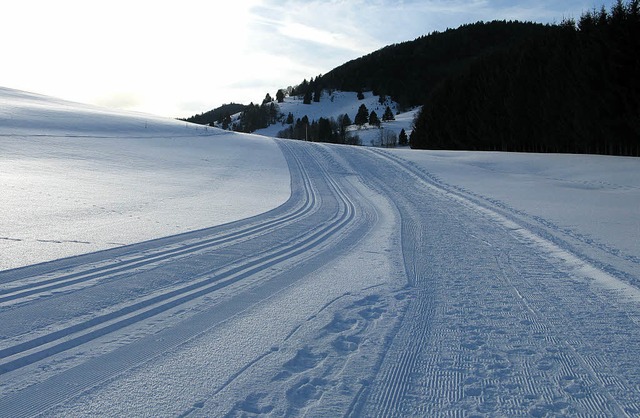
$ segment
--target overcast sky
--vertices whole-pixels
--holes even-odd
[[[0,72],[0,85],[81,102],[146,112],[172,117],[190,116],[230,102],[260,102],[268,91],[273,96],[278,88],[293,85],[389,44],[410,40],[435,30],[439,31],[480,20],[513,19],[550,23],[561,21],[563,17],[578,18],[582,12],[603,4],[609,9],[614,0],[434,0],[412,1],[358,0],[343,1],[263,0],[234,0],[221,2],[208,0],[123,0],[98,1],[76,0],[16,0],[3,3],[0,36],[3,45]]]

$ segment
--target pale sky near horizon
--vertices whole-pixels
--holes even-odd
[[[268,91],[273,97],[277,90],[329,71],[339,65],[390,44],[410,40],[436,30],[440,31],[481,20],[512,19],[549,23],[559,22],[565,17],[579,18],[583,12],[604,5],[609,10],[614,0],[539,0],[434,0],[412,1],[364,0],[343,1],[263,0],[235,0],[227,3],[202,0],[114,0],[101,2],[82,0],[20,0],[3,5],[3,22],[0,26],[0,36],[3,41],[3,60],[0,70],[0,86],[54,96],[64,99],[173,117],[186,117],[212,109],[224,103],[260,102]]]

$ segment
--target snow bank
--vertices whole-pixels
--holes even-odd
[[[221,224],[267,211],[286,201],[290,193],[288,168],[278,146],[271,140],[260,137],[236,134],[145,114],[110,110],[67,102],[47,97],[0,88],[0,245],[0,270],[113,247]]]

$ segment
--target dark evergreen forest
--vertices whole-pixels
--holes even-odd
[[[443,32],[435,32],[412,41],[391,45],[358,59],[348,62],[317,78],[308,84],[311,89],[337,89],[347,91],[372,91],[377,95],[388,95],[403,107],[407,107],[424,104],[428,99],[430,90],[445,78],[463,71],[472,62],[478,58],[493,52],[520,45],[526,40],[543,34],[552,30],[549,26],[534,23],[494,21],[473,23]]]
[[[609,12],[603,9],[584,14],[578,22],[566,21],[527,41],[522,45],[488,55],[477,60],[460,73],[445,79],[431,90],[417,119],[411,139],[412,148],[431,149],[488,150],[535,152],[585,153],[640,156],[640,28],[639,1],[635,0],[625,4],[620,0]]]
[[[193,123],[213,126],[217,123],[225,129],[231,128],[230,124],[231,122],[231,115],[244,111],[249,106],[241,104],[232,103],[221,106],[217,108],[182,120]]]

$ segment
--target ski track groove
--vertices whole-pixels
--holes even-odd
[[[573,415],[634,416],[638,413],[638,369],[621,375],[619,371],[633,362],[634,350],[624,348],[640,346],[640,339],[634,333],[638,326],[632,313],[611,305],[607,295],[599,291],[590,302],[592,309],[565,309],[585,305],[578,298],[572,288],[590,292],[588,284],[565,279],[567,272],[529,248],[533,243],[524,243],[500,225],[496,239],[494,219],[482,216],[485,227],[465,218],[479,206],[486,214],[496,213],[516,223],[519,227],[554,243],[563,251],[574,254],[579,260],[633,284],[635,278],[585,254],[557,236],[567,232],[548,222],[542,222],[537,226],[523,213],[509,214],[506,205],[496,207],[494,202],[437,180],[430,174],[411,163],[384,151],[368,150],[393,165],[401,173],[396,176],[383,169],[368,174],[369,178],[385,177],[387,181],[372,182],[394,201],[401,213],[403,252],[409,285],[416,289],[403,321],[378,371],[373,385],[366,389],[355,410],[364,409],[365,415],[400,416],[416,414],[424,416],[509,415]],[[495,304],[494,298],[510,298],[495,292],[489,281],[484,289],[468,281],[474,275],[490,279],[496,273],[508,280],[515,299],[504,299],[518,309],[525,309],[520,314],[503,312],[499,306],[494,316],[499,319],[513,315],[522,331],[532,336],[521,342],[483,324],[486,313],[474,319],[472,305],[464,311],[441,306],[448,303],[462,307],[464,300],[456,304],[445,295],[454,289],[443,283],[461,275],[452,283],[462,289],[469,287],[465,294],[486,293],[487,302],[478,301],[479,313]],[[420,197],[395,192],[388,184],[402,185],[399,177],[418,178],[435,190]],[[574,317],[594,319],[587,313],[604,310],[626,322],[613,332],[607,328],[607,319],[596,320],[597,326],[583,321],[581,328],[572,326]],[[437,255],[448,247],[451,239],[467,242],[482,241],[479,254],[468,245],[450,245],[461,253],[453,266],[442,265],[452,254]],[[468,318],[479,326],[461,323],[459,331],[447,329],[446,320],[441,317],[448,309],[455,318]],[[593,330],[606,333],[607,342],[615,346],[610,353],[600,353],[601,347],[591,344]],[[468,234],[467,240],[435,227],[446,223],[480,231]],[[595,244],[591,247],[633,263],[637,260]],[[484,350],[492,341],[503,340],[508,352]],[[496,260],[493,265],[473,260],[485,252]],[[501,259],[495,255],[507,247],[507,259]],[[430,264],[418,263],[419,250]],[[569,233],[567,237],[591,245],[580,237]],[[511,393],[517,386],[525,391],[516,397]],[[545,358],[544,344],[551,351]],[[454,347],[452,352],[443,351],[443,347]],[[618,378],[626,375],[633,378],[627,381]],[[439,276],[428,279],[431,271]],[[423,329],[412,329],[417,322]]]
[[[209,275],[215,276],[210,279],[159,295],[149,300],[132,304],[114,312],[94,318],[88,321],[9,347],[0,350],[0,361],[50,343],[61,340],[65,337],[73,335],[81,331],[91,330],[85,334],[79,336],[17,359],[4,362],[0,365],[0,375],[61,352],[153,316],[238,281],[234,276],[241,272],[240,278],[244,278],[263,269],[263,264],[272,265],[285,259],[302,253],[315,245],[317,241],[340,229],[353,219],[353,205],[339,189],[333,180],[326,178],[345,204],[345,209],[339,211],[335,218],[330,221],[328,226],[299,242],[288,245],[267,254],[248,264],[244,263],[232,269],[224,275],[217,275],[212,271]],[[112,321],[117,321],[100,328],[96,327]],[[169,300],[157,306],[152,305]],[[189,294],[193,289],[197,292]],[[180,297],[172,301],[173,297]]]
[[[152,253],[138,257],[76,272],[12,287],[0,288],[0,305],[29,296],[40,294],[85,282],[99,280],[117,273],[125,273],[161,261],[169,261],[195,252],[213,248],[217,249],[225,244],[229,245],[235,243],[242,238],[250,238],[258,234],[266,233],[284,225],[292,223],[313,210],[317,205],[316,198],[311,198],[308,176],[304,176],[305,196],[304,203],[300,208],[282,216],[259,224],[246,227],[233,232],[184,244],[177,248],[161,249]]]
[[[420,178],[424,181],[445,193],[457,196],[471,203],[503,216],[535,234],[557,245],[564,250],[575,254],[581,259],[598,268],[619,278],[623,278],[632,285],[640,286],[640,281],[636,273],[640,268],[640,257],[628,254],[620,250],[599,242],[590,237],[567,228],[561,227],[550,221],[539,216],[529,214],[513,207],[502,201],[490,198],[468,190],[462,187],[448,184],[414,163],[395,155],[378,150],[371,150],[376,154],[391,161],[398,163],[404,169]],[[621,270],[602,260],[611,257],[628,262],[628,266],[625,270]],[[571,240],[576,241],[587,249],[596,249],[607,256],[595,258],[585,253],[583,249],[576,246]]]
[[[381,416],[404,416],[412,413],[405,401],[413,383],[412,374],[415,370],[421,348],[428,344],[430,316],[432,312],[432,293],[420,291],[422,278],[413,252],[406,248],[409,243],[406,236],[411,236],[413,240],[411,245],[420,246],[420,227],[415,216],[411,217],[405,215],[401,217],[402,241],[406,274],[409,286],[417,290],[420,295],[415,298],[409,306],[404,318],[411,318],[411,321],[404,321],[386,353],[382,364],[375,381],[380,383],[368,389],[354,410],[360,411],[364,409],[364,415],[375,414]],[[369,181],[373,183],[387,195],[395,198],[394,202],[398,208],[406,203],[403,197],[393,192],[391,182],[379,181],[375,175],[369,175]],[[411,338],[403,337],[406,333],[410,334]]]
[[[331,390],[336,384],[330,376],[339,380],[346,363],[353,353],[342,352],[334,346],[329,352],[324,350],[318,353],[309,346],[298,348],[296,355],[292,357],[281,366],[281,370],[271,381],[284,381],[285,390],[282,394],[286,401],[277,414],[283,413],[288,416],[314,414],[309,411],[323,402],[327,390]],[[371,320],[364,317],[354,321],[353,326],[345,330],[332,330],[330,324],[322,328],[322,336],[316,337],[333,340],[343,338],[347,341],[353,342],[350,338],[360,335]],[[314,144],[314,151],[320,158],[314,157],[328,177],[327,181],[335,183],[329,174],[334,168],[343,168],[335,159],[332,151],[321,144]],[[259,399],[263,395],[256,393],[250,393],[243,401],[239,402],[223,416],[244,416],[247,412],[255,414],[257,410],[253,407],[247,410],[245,404],[250,399]],[[331,306],[346,297],[354,296],[348,292],[335,297],[324,304],[312,315],[306,319],[305,323],[310,323]],[[370,225],[375,218],[365,210],[358,214],[365,225]],[[306,324],[300,324],[293,328],[283,340],[283,343],[289,341]],[[304,388],[313,388],[312,393],[302,394],[298,392]],[[359,310],[368,303],[361,305],[356,302],[350,307]],[[344,194],[344,199],[351,202],[354,198]],[[336,184],[336,192],[343,195],[343,191]],[[364,290],[380,286],[375,285]],[[359,338],[355,344],[360,345]],[[334,351],[339,354],[330,354]],[[267,409],[271,410],[272,404]]]
[[[344,319],[341,314],[334,314],[333,319],[317,330],[319,334],[315,339],[326,341],[319,353],[313,346],[298,347],[297,354],[281,364],[281,372],[274,372],[275,376],[271,380],[278,382],[272,394],[253,392],[247,387],[249,394],[244,401],[237,402],[230,411],[224,410],[208,413],[223,416],[244,416],[248,413],[255,414],[259,410],[276,408],[269,413],[276,415],[287,415],[328,416],[328,405],[334,405],[338,402],[335,396],[340,399],[345,398],[344,388],[353,386],[355,392],[362,394],[367,382],[352,381],[348,375],[344,377],[344,371],[350,367],[353,360],[360,361],[360,347],[363,343],[360,335],[368,330],[378,319],[377,313],[385,312],[386,302],[381,304],[376,295],[372,300],[368,297],[356,301],[347,307]],[[330,173],[344,177],[353,175],[331,148],[321,144],[314,144],[318,162]],[[302,324],[294,327],[282,341],[297,346],[298,332],[303,328],[303,334],[308,331],[306,327],[314,327],[314,323],[323,312],[342,299],[355,296],[348,292],[327,301]],[[365,225],[371,225],[378,219],[376,214],[364,209],[359,215]],[[302,358],[309,357],[313,364],[299,369],[293,365],[300,365],[302,360],[298,358],[302,354]],[[346,409],[353,410],[354,403],[349,399],[342,403]],[[377,284],[361,290],[365,291],[381,286]],[[360,195],[357,190],[354,199],[360,201]],[[373,317],[367,316],[371,310]],[[247,409],[247,403],[252,405]]]
[[[324,227],[308,236],[309,231],[303,232],[302,247],[300,240],[280,249],[276,248],[267,256],[263,257],[258,261],[269,266],[310,251],[318,245],[326,245],[325,242],[333,237],[338,236],[337,231],[344,229],[356,219],[356,207],[350,198],[322,167],[318,166],[322,174],[323,180],[339,204],[334,213]],[[56,353],[67,350],[72,346],[77,346],[105,334],[143,319],[147,319],[165,310],[166,306],[161,305],[156,309],[140,313],[130,319],[126,318],[115,323],[113,329],[109,328],[94,330],[95,335],[90,333],[62,343],[55,349],[48,347],[40,353],[28,354],[24,357],[3,364],[3,373],[26,366]],[[14,355],[23,353],[29,348],[33,348],[34,343],[5,348],[1,353],[3,358],[10,352]],[[241,278],[247,277],[267,268],[261,265],[254,266],[258,263],[253,263],[248,266],[241,264],[236,270],[242,269],[247,270]],[[298,151],[289,150],[285,152],[297,161],[298,168],[303,175],[307,176],[306,171],[296,155]],[[40,406],[40,411],[45,410],[58,403],[62,400],[56,397],[50,403]],[[57,340],[58,334],[54,334],[44,339]],[[122,311],[111,316],[116,319],[122,317]],[[286,150],[290,146],[280,142],[281,146]],[[186,302],[187,300],[179,300],[173,303],[178,304]],[[316,204],[320,204],[321,198],[315,198]],[[20,415],[19,411],[12,411],[14,416]],[[207,293],[203,290],[197,297]],[[194,297],[189,296],[188,301]]]

